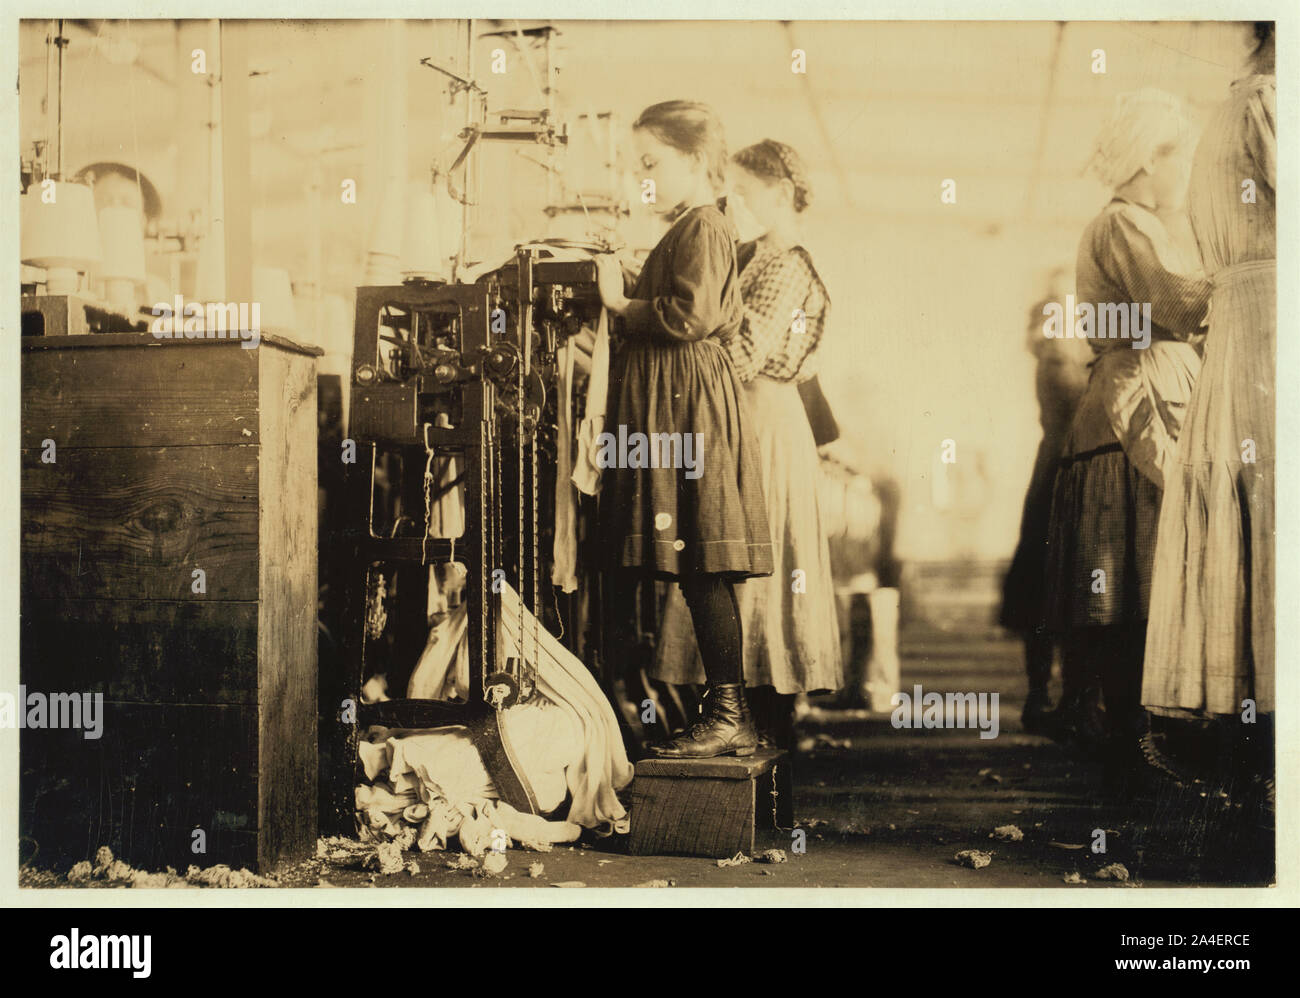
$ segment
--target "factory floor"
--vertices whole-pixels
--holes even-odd
[[[1116,804],[1100,796],[1100,767],[1075,759],[1048,739],[1024,734],[1018,723],[1025,689],[1019,643],[996,638],[909,637],[903,634],[903,689],[999,692],[1000,730],[995,739],[981,740],[978,730],[897,730],[886,716],[816,707],[799,725],[801,749],[794,762],[796,824],[806,832],[806,851],[795,853],[791,832],[770,833],[755,849],[782,848],[787,861],[746,863],[724,867],[706,858],[628,856],[610,841],[540,853],[508,850],[506,867],[497,877],[448,867],[446,854],[410,854],[420,871],[383,875],[348,864],[313,861],[283,879],[285,886],[510,888],[517,887],[691,887],[1056,888],[1067,890],[1256,885],[1267,875],[1240,865],[1205,862],[1188,843],[1200,805],[1194,800]],[[964,849],[991,853],[989,865],[968,869],[953,858]],[[994,839],[992,832],[1013,825],[1023,836],[1018,840]],[[1094,852],[1098,829],[1105,831],[1105,853]],[[1108,866],[1123,879],[1097,877]]]
[[[1019,643],[990,635],[949,635],[913,628],[902,633],[902,689],[949,692],[998,692],[998,737],[981,740],[979,729],[894,729],[888,716],[816,705],[798,724],[799,750],[794,759],[795,818],[806,848],[796,852],[794,831],[761,833],[754,852],[783,849],[785,862],[742,862],[721,867],[715,859],[668,856],[628,856],[617,838],[555,848],[547,853],[508,849],[505,868],[489,877],[461,852],[408,853],[399,872],[385,874],[374,870],[374,846],[334,839],[324,851],[338,858],[312,859],[277,874],[266,886],[293,888],[479,888],[553,887],[766,888],[1054,888],[1062,891],[1211,886],[1258,886],[1273,879],[1265,856],[1273,847],[1248,821],[1223,822],[1223,812],[1194,789],[1178,797],[1121,804],[1102,797],[1100,766],[1074,757],[1046,738],[1025,734],[1018,723],[1025,693]],[[62,873],[27,871],[19,882],[28,887],[71,887]],[[968,849],[987,854],[988,862],[972,869],[954,858]],[[110,878],[82,882],[87,887],[118,887]],[[1104,832],[1105,852],[1093,851]]]

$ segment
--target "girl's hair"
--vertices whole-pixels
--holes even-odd
[[[702,156],[708,172],[708,178],[716,194],[720,193],[724,187],[727,158],[725,135],[720,121],[710,105],[698,102],[675,100],[655,104],[643,110],[633,125],[633,129],[644,129],[661,142],[685,154]]]
[[[793,206],[796,212],[803,212],[812,201],[812,192],[803,161],[793,147],[770,138],[740,150],[732,160],[748,172],[769,182],[778,182],[783,179],[791,180],[794,190]]]
[[[1105,123],[1096,138],[1088,169],[1111,190],[1117,189],[1133,178],[1153,155],[1164,149],[1190,140],[1195,133],[1182,101],[1171,94],[1151,87],[1118,96]]]

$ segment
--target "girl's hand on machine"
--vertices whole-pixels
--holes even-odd
[[[595,257],[598,291],[603,305],[612,312],[621,316],[629,302],[624,293],[623,266],[615,256],[606,254]]]
[[[625,294],[635,283],[643,268],[643,260],[637,257],[633,251],[625,248],[614,254],[620,263],[623,273]]]

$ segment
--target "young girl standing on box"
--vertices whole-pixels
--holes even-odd
[[[726,754],[751,755],[758,740],[744,695],[741,623],[733,584],[748,577],[771,575],[773,562],[759,460],[746,399],[724,344],[737,330],[743,317],[737,272],[735,227],[719,197],[726,163],[725,139],[718,118],[706,104],[671,100],[645,109],[633,126],[638,172],[655,208],[672,226],[651,252],[637,280],[626,294],[621,265],[612,257],[597,258],[599,289],[604,306],[623,320],[625,336],[612,361],[606,431],[617,437],[643,433],[660,454],[691,455],[692,461],[651,462],[634,450],[625,454],[607,447],[600,516],[605,549],[612,565],[679,582],[697,634],[708,684],[703,718],[683,734],[651,749],[661,756],[706,758]],[[653,442],[671,440],[668,449]]]

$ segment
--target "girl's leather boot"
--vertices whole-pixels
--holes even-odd
[[[730,754],[746,758],[754,753],[758,744],[757,734],[744,693],[744,684],[710,685],[706,694],[703,719],[673,739],[650,747],[651,753],[663,758],[709,758]]]

